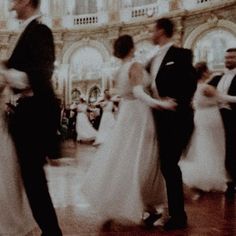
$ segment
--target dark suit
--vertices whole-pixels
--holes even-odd
[[[156,87],[160,97],[170,97],[175,99],[178,104],[176,111],[160,110],[154,110],[154,117],[158,136],[159,146],[159,156],[161,163],[161,169],[166,182],[168,199],[169,215],[174,218],[174,217],[186,219],[186,215],[184,209],[184,205],[183,188],[181,171],[178,165],[182,153],[189,141],[193,128],[193,111],[191,105],[191,101],[197,85],[195,71],[192,65],[192,53],[190,50],[171,46],[164,57],[159,70],[156,76]]]
[[[225,166],[227,171],[235,185],[236,185],[236,149],[235,145],[236,139],[236,104],[233,102],[230,106],[231,110],[223,108],[219,110],[221,111],[220,112],[223,120],[225,131],[226,151],[225,160]],[[236,96],[236,76],[234,76],[228,91],[228,95]],[[223,76],[216,76],[208,83],[210,84],[216,87],[217,87],[218,84],[222,77]]]
[[[7,67],[15,69],[26,73],[28,77],[31,88],[33,92],[33,96],[21,97],[18,101],[15,111],[10,130],[14,141],[21,168],[22,175],[27,195],[34,217],[41,229],[44,235],[61,235],[56,216],[48,190],[47,181],[43,167],[46,161],[46,156],[50,157],[58,154],[58,145],[56,133],[60,123],[60,110],[51,83],[51,78],[53,71],[55,58],[53,36],[50,29],[36,20],[33,20],[26,28],[22,34],[14,50],[7,63]],[[17,93],[23,92],[19,90],[13,90]]]

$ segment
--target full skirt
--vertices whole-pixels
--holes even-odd
[[[25,192],[21,177],[20,171],[13,143],[7,131],[7,128],[5,122],[0,121],[0,159],[1,163],[0,168],[0,225],[0,235],[9,236],[24,236],[32,230],[35,226],[35,225]]]
[[[227,187],[227,174],[225,168],[225,136],[223,124],[221,116],[219,110],[217,106],[213,106],[207,108],[197,109],[195,112],[194,123],[195,121],[195,128],[189,147],[188,151],[179,164],[181,168],[183,176],[183,182],[188,186],[192,188],[196,188],[205,191],[225,191]]]
[[[157,207],[166,202],[166,192],[162,176],[160,171],[157,146],[157,141],[152,114],[150,108],[138,100],[125,100],[121,102],[119,114],[115,125],[109,139],[98,149],[96,159],[93,160],[82,185],[81,191],[90,208],[97,212],[102,221],[111,220],[126,224],[129,223],[139,224],[141,222],[143,213],[148,207],[153,206]]]
[[[84,112],[78,112],[76,121],[76,125],[77,139],[79,141],[92,141],[96,139],[97,131],[94,129],[87,116]]]

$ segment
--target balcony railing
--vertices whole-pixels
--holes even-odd
[[[108,13],[106,12],[100,12],[93,14],[75,15],[68,15],[63,17],[62,25],[67,28],[78,28],[98,26],[108,22]]]
[[[128,21],[136,20],[145,18],[155,16],[158,14],[158,5],[156,4],[149,4],[149,5],[134,7],[129,7],[122,9],[120,13],[121,15],[121,20],[125,22]]]
[[[221,4],[224,3],[228,3],[232,0],[191,0],[193,1],[187,0],[183,0],[183,5],[185,9],[190,10],[201,8],[208,7],[215,5]]]

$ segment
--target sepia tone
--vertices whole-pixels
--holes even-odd
[[[236,0],[95,0],[91,1],[87,0],[81,1],[77,0],[41,0],[42,21],[51,28],[54,36],[56,57],[54,74],[52,79],[56,94],[64,107],[78,103],[80,97],[84,97],[89,103],[94,103],[102,96],[104,90],[113,88],[113,80],[115,73],[121,64],[113,55],[113,42],[119,35],[128,34],[133,36],[137,50],[136,57],[141,62],[145,62],[153,48],[151,40],[155,20],[160,17],[168,17],[176,23],[175,44],[182,47],[192,49],[194,55],[193,62],[207,61],[210,69],[217,74],[224,71],[224,53],[227,48],[236,46]],[[92,146],[91,143],[83,143],[66,140],[62,144],[62,158],[48,163],[45,168],[47,174],[49,190],[56,210],[63,235],[68,236],[152,236],[166,235],[171,236],[198,236],[202,235],[227,236],[236,235],[236,195],[229,199],[222,193],[211,192],[202,194],[197,200],[191,190],[184,185],[186,210],[188,215],[188,229],[178,230],[170,232],[166,232],[160,227],[149,229],[142,226],[130,226],[109,222],[101,227],[93,216],[84,214],[75,206],[67,205],[80,185],[92,161],[96,156],[97,147]],[[8,10],[9,0],[0,0],[0,59],[4,60],[8,58],[14,48],[20,32],[20,24]],[[40,230],[36,227],[26,236],[40,236]]]

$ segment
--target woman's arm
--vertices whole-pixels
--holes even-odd
[[[132,83],[133,89],[133,93],[134,97],[135,97],[143,102],[147,105],[153,108],[160,109],[166,109],[173,110],[176,108],[176,104],[173,99],[158,100],[153,98],[146,93],[145,92],[143,88],[143,83],[144,69],[141,64],[137,63],[134,63],[131,67],[129,73],[129,77],[131,85]]]
[[[233,96],[225,94],[218,93],[217,97],[218,97],[219,102],[228,103],[236,103],[236,96]]]

